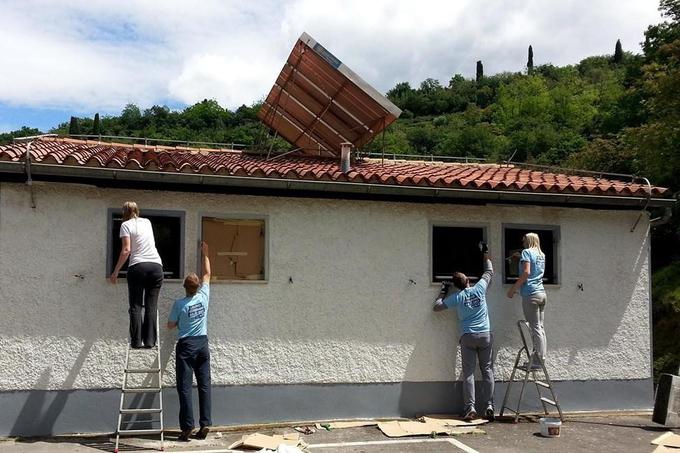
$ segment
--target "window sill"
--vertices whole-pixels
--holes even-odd
[[[269,280],[246,280],[248,279],[240,280],[229,280],[226,279],[222,280],[211,280],[210,283],[211,285],[216,284],[234,284],[232,283],[241,284],[267,284]]]

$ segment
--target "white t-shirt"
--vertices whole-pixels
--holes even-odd
[[[147,262],[156,263],[162,265],[161,259],[155,246],[155,240],[151,223],[148,219],[139,217],[130,219],[122,223],[120,230],[120,238],[129,237],[131,250],[129,261],[129,267],[139,263]]]

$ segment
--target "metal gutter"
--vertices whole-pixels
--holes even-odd
[[[419,198],[433,200],[474,200],[487,203],[530,203],[548,205],[583,205],[628,208],[657,207],[670,207],[677,203],[675,199],[622,196],[610,196],[579,194],[546,193],[434,187],[426,186],[401,186],[377,184],[328,181],[316,181],[293,179],[280,179],[244,176],[210,175],[192,173],[156,172],[145,170],[117,169],[97,167],[88,167],[38,163],[33,162],[31,175],[47,177],[67,177],[81,179],[95,179],[128,182],[140,182],[174,184],[186,184],[200,186],[253,188],[292,191],[308,191],[337,194],[359,194],[381,196],[398,196]],[[0,161],[0,173],[24,173],[24,167],[22,162]]]

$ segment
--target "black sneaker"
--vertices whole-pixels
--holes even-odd
[[[465,421],[469,421],[474,419],[477,418],[477,414],[474,408],[468,408],[465,413],[463,417],[463,418]]]
[[[195,434],[195,438],[198,439],[206,439],[208,434],[210,430],[210,427],[206,426],[202,427],[201,427],[199,431]]]
[[[193,430],[191,429],[189,430],[183,430],[179,435],[177,439],[178,441],[185,442],[189,442],[190,440],[190,436]]]
[[[495,412],[493,406],[489,405],[485,411],[484,415],[486,420],[490,421],[494,421],[495,419]]]

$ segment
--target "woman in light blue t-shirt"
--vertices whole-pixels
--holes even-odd
[[[535,233],[526,233],[522,240],[524,248],[521,252],[519,266],[519,278],[506,294],[511,299],[518,289],[522,298],[523,313],[530,326],[534,349],[534,354],[542,360],[545,359],[547,344],[544,326],[544,311],[547,299],[546,293],[543,284],[543,279],[545,268],[545,254],[541,251],[539,236]],[[533,367],[540,368],[540,363],[534,362]]]

